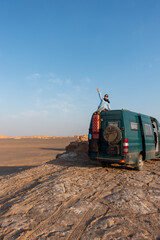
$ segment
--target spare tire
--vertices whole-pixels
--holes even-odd
[[[117,126],[111,125],[109,126],[104,130],[103,135],[104,139],[108,142],[109,145],[113,145],[118,144],[121,139],[122,135],[121,136],[121,131]]]

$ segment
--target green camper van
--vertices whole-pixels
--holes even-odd
[[[88,154],[90,159],[99,161],[103,167],[105,167],[113,163],[124,164],[133,164],[137,170],[142,170],[144,161],[157,157],[160,157],[160,125],[158,121],[153,117],[123,109],[119,110],[104,111],[100,113],[96,112],[92,115],[91,121],[90,123],[88,139],[89,139],[89,147]]]

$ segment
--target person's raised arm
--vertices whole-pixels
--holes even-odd
[[[97,91],[99,95],[100,99],[102,99],[101,93],[100,92],[98,88],[97,87]]]

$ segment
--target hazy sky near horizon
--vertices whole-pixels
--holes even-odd
[[[108,93],[112,109],[127,109],[156,117],[160,122],[160,0],[154,0],[30,0],[0,0],[0,7],[0,120],[0,135],[14,136],[31,135],[66,135],[87,134],[91,114],[96,110],[100,100],[96,91],[97,86],[103,94]]]

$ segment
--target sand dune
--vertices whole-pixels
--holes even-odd
[[[4,135],[0,135],[0,139],[7,139],[5,138],[12,139],[48,139],[63,138],[71,138],[74,136],[53,136],[41,135],[27,136],[22,136],[12,137]]]
[[[0,138],[4,139],[5,138],[11,138],[4,135],[0,135]]]
[[[73,135],[69,136],[56,136],[40,135],[26,136],[22,136],[12,137],[4,135],[0,135],[0,139],[49,139],[64,138],[71,138],[76,137],[77,139],[77,141],[87,141],[88,139],[88,135],[79,135],[71,136]]]

